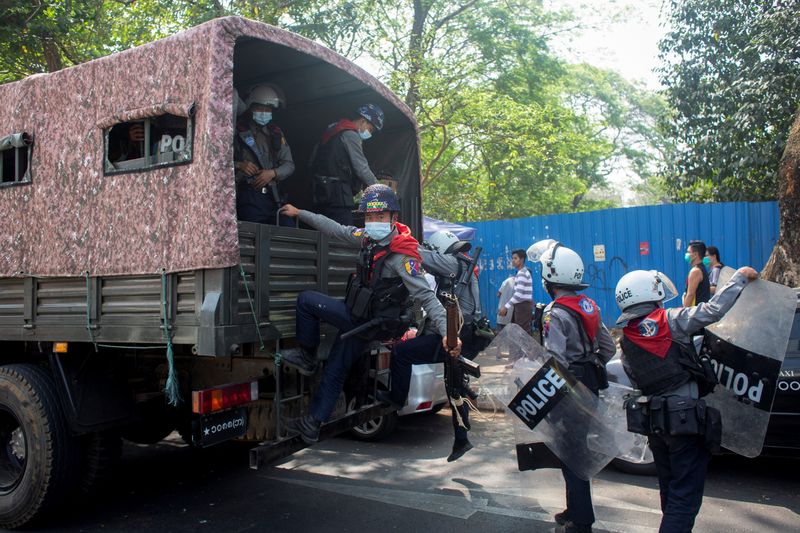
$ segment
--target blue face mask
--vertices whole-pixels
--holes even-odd
[[[389,222],[365,222],[365,231],[371,240],[378,242],[381,241],[389,235],[392,231],[392,224]]]
[[[707,255],[705,258],[704,256],[702,263],[703,261],[704,266],[708,267],[710,264],[710,259]]]
[[[362,140],[366,140],[370,139],[372,135],[369,130],[362,130],[364,131],[359,131],[359,136],[360,136]]]
[[[253,119],[258,125],[263,126],[269,123],[272,119],[272,112],[256,112],[254,111],[252,115]]]
[[[685,261],[687,264],[691,264],[691,257],[690,253],[686,252],[684,257]]]

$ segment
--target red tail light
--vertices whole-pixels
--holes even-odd
[[[419,404],[416,409],[418,411],[422,410],[429,409],[433,406],[431,401],[427,401]]]
[[[207,414],[232,408],[258,400],[258,381],[253,381],[244,383],[228,385],[214,388],[196,391],[192,391],[192,412],[199,414]]]
[[[377,357],[377,370],[381,371],[382,370],[386,370],[390,368],[391,356],[391,352],[387,351],[381,350]]]

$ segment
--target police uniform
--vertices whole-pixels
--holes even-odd
[[[622,357],[624,369],[633,382],[646,396],[653,397],[698,399],[700,395],[697,382],[681,355],[683,350],[694,350],[691,337],[704,327],[716,322],[731,308],[747,282],[747,278],[738,271],[726,285],[707,302],[696,306],[666,309],[652,302],[641,303],[627,308],[617,322],[623,328]],[[662,513],[661,532],[690,532],[701,505],[708,462],[710,455],[703,435],[687,435],[673,436],[661,433],[648,436],[658,473]]]
[[[544,346],[548,355],[554,357],[559,363],[570,368],[577,378],[595,394],[603,387],[604,364],[614,356],[616,347],[613,339],[602,322],[598,306],[589,298],[561,290],[554,301],[547,305],[543,313]],[[567,506],[565,519],[588,531],[595,520],[592,503],[590,482],[580,478],[566,466],[562,466],[562,471],[565,482]],[[585,427],[575,427],[575,431],[585,431]]]
[[[387,280],[400,280],[408,298],[419,301],[426,312],[434,330],[442,338],[446,333],[446,312],[426,282],[420,259],[408,254],[392,252],[389,247],[400,232],[406,239],[409,245],[413,244],[415,254],[418,243],[411,237],[409,229],[398,222],[390,235],[374,245],[376,252],[387,252],[381,264],[379,278]],[[359,336],[352,336],[343,340],[337,335],[327,361],[323,375],[310,406],[309,413],[317,421],[326,422],[330,417],[350,369],[362,354],[366,339]],[[314,349],[319,343],[319,321],[323,320],[333,325],[343,332],[353,329],[363,323],[354,318],[345,302],[314,291],[304,291],[299,295],[297,303],[296,336],[299,345]],[[300,220],[332,238],[353,248],[361,249],[369,243],[363,229],[342,225],[322,215],[300,209],[299,216]],[[373,255],[375,261],[380,260]]]
[[[269,123],[265,126],[260,126],[251,120],[237,124],[234,146],[234,161],[239,162],[249,161],[261,169],[274,169],[276,173],[274,181],[278,184],[294,173],[295,167],[290,148],[281,130],[276,125]],[[237,169],[235,174],[237,193],[237,213],[239,220],[267,224],[275,224],[279,206],[269,185],[256,189],[250,186],[254,178]],[[293,226],[293,222],[287,217],[281,216],[280,225]]]

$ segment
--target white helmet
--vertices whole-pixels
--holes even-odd
[[[441,230],[432,234],[428,241],[428,243],[437,251],[442,254],[450,253],[465,252],[471,248],[471,244],[469,242],[460,240],[456,235],[449,231]]]
[[[677,296],[677,290],[673,282],[664,274],[655,270],[646,271],[642,270],[635,270],[624,275],[617,284],[615,292],[617,304],[621,311],[639,303],[652,302],[666,302]]]
[[[528,258],[531,262],[536,263],[540,262],[542,255],[551,247],[557,243],[557,241],[553,239],[547,239],[541,240],[533,244],[528,248],[526,253]]]
[[[282,107],[285,103],[285,99],[281,90],[276,86],[272,84],[261,84],[252,88],[245,102],[245,103],[248,108],[254,103],[271,106],[274,108]]]
[[[588,284],[582,283],[584,268],[583,262],[577,253],[557,242],[555,242],[541,254],[540,262],[542,267],[541,275],[544,282],[556,285],[579,288],[587,288]]]

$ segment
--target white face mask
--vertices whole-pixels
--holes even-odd
[[[390,222],[365,222],[365,231],[371,239],[377,242],[381,241],[389,235],[392,230],[392,226]]]
[[[362,131],[359,131],[359,134],[362,140],[366,140],[370,139],[372,135],[368,129],[366,129]]]
[[[253,121],[257,123],[258,125],[263,126],[269,123],[272,119],[272,112],[253,112],[252,117],[253,115]]]

